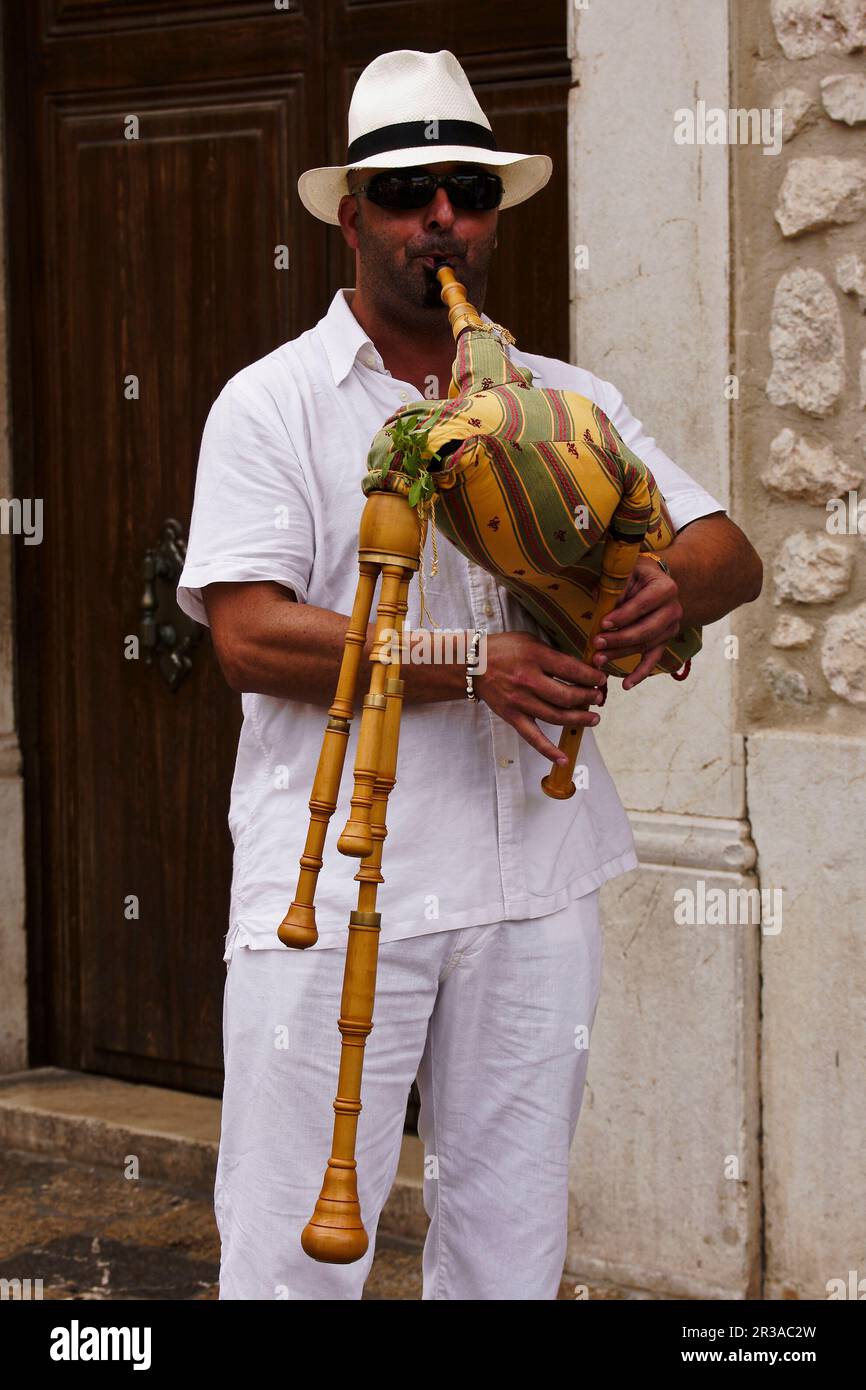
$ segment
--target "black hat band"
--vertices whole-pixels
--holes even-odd
[[[357,138],[349,144],[347,164],[360,166],[368,157],[396,150],[413,148],[428,145],[462,145],[494,150],[498,149],[493,131],[475,122],[453,119],[428,120],[421,120],[398,123],[380,128]]]

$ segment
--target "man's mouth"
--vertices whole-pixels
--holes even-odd
[[[458,258],[452,255],[439,254],[437,255],[426,255],[419,258],[425,266],[436,269],[443,265],[451,265],[453,261]]]

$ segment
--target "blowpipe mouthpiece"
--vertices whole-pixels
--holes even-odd
[[[458,279],[449,265],[443,264],[435,271],[441,286],[441,297],[449,312],[449,319],[455,341],[459,338],[460,334],[467,329],[483,327],[483,321],[474,306],[467,299],[465,287]]]

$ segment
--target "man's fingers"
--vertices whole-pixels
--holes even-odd
[[[566,761],[559,752],[558,747],[545,736],[533,719],[525,715],[520,715],[514,719],[513,726],[520,735],[537,751],[545,757],[555,762],[562,762]]]
[[[539,696],[526,692],[520,701],[520,711],[534,719],[540,719],[546,722],[564,726],[577,723],[591,728],[599,722],[600,716],[594,711],[575,702],[565,707],[554,706],[548,703]]]
[[[542,662],[542,672],[551,679],[565,686],[566,692],[569,686],[597,687],[606,683],[607,675],[590,664],[564,653],[552,652],[554,660]],[[553,694],[550,699],[554,700]]]
[[[626,676],[623,681],[623,690],[630,690],[650,675],[664,653],[666,644],[661,644],[648,651],[633,672]]]
[[[584,665],[584,669],[587,673],[587,678],[584,684],[574,684],[566,682],[555,676],[550,678],[550,683],[544,682],[541,689],[534,692],[538,698],[544,700],[547,704],[566,709],[576,706],[584,708],[592,704],[601,704],[606,687],[607,677],[605,672]]]
[[[520,735],[537,751],[550,760],[563,765],[567,764],[567,757],[560,753],[558,746],[550,741],[540,729],[534,719],[524,714],[514,717],[513,726]],[[575,720],[568,723],[574,723],[579,722]]]
[[[654,567],[653,574],[642,579],[636,591],[631,592],[627,589],[623,597],[614,609],[602,622],[602,632],[622,627],[651,612],[677,600],[678,590],[675,582]]]
[[[650,615],[621,628],[599,634],[595,641],[596,650],[607,652],[622,652],[628,649],[633,651],[645,649],[650,641],[655,645],[661,640],[667,640],[678,632],[680,627],[681,610],[665,608],[653,611]]]

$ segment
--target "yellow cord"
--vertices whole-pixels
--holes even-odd
[[[435,505],[436,494],[428,498],[419,500],[417,507],[421,529],[419,556],[419,586],[421,602],[419,623],[423,627],[425,612],[429,618],[434,628],[441,628],[426,605],[424,583],[424,551],[426,538],[428,513],[432,522],[431,532],[433,559],[431,571],[431,579],[438,573],[438,555],[436,541]]]

